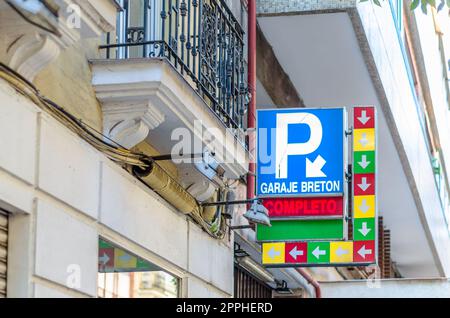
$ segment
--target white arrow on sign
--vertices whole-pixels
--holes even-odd
[[[364,148],[369,142],[368,138],[367,140],[367,135],[368,134],[364,133],[361,135],[361,139],[358,141]]]
[[[303,250],[298,250],[296,245],[289,253],[293,259],[297,260],[298,255],[299,256],[303,256],[304,254]]]
[[[281,255],[281,252],[274,249],[276,248],[273,247],[269,250],[268,255],[271,259],[275,259],[277,257]]]
[[[359,210],[364,214],[368,212],[370,208],[371,207],[367,204],[367,200],[365,199],[363,199],[360,206],[358,206]]]
[[[315,250],[311,253],[318,259],[319,259],[321,255],[322,256],[326,255],[326,250],[320,250],[320,248],[318,245]]]
[[[370,249],[366,249],[365,245],[363,245],[361,249],[358,252],[358,253],[361,257],[365,259],[367,255],[371,255],[372,254],[372,250]]]
[[[318,155],[316,159],[312,163],[307,157],[306,160],[306,177],[309,178],[325,177],[327,176],[323,173],[322,169],[326,163],[326,160],[320,155]]]
[[[369,161],[367,161],[367,157],[368,156],[364,155],[361,157],[361,161],[357,163],[364,169],[365,169],[369,166],[371,162]]]
[[[127,262],[131,261],[132,257],[132,256],[128,254],[125,254],[121,256],[120,255],[119,259],[124,262]]]
[[[337,252],[335,252],[338,257],[340,257],[344,255],[346,255],[350,252],[349,251],[344,249],[341,247],[340,247],[335,251]]]
[[[106,265],[109,261],[110,260],[109,256],[105,253],[103,253],[103,254],[100,258],[99,256],[99,260],[102,265]]]
[[[360,117],[358,117],[358,120],[364,125],[372,118],[367,116],[367,112],[364,110],[363,110]]]
[[[362,181],[360,185],[359,183],[358,186],[359,186],[361,190],[365,192],[371,185],[372,184],[367,183],[367,179],[368,178],[364,177],[360,180]]]
[[[358,230],[365,238],[367,235],[371,230],[371,229],[367,227],[367,222],[363,222],[362,224],[362,228]]]

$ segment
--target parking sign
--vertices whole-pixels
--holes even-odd
[[[257,193],[258,197],[297,196],[343,195],[344,191],[344,181],[346,158],[346,144],[345,139],[346,117],[345,108],[315,109],[274,109],[257,111]]]

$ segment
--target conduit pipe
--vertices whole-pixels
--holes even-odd
[[[249,102],[247,117],[247,129],[252,132],[248,136],[248,149],[251,155],[250,157],[249,170],[247,177],[247,199],[253,199],[255,195],[255,151],[256,146],[255,137],[256,132],[251,131],[255,128],[256,120],[256,22],[256,0],[248,0],[248,78],[248,88],[251,95],[250,104]]]
[[[136,167],[132,168],[134,174],[138,177],[178,210],[184,214],[195,214],[201,216],[200,207],[194,197],[188,192],[160,166],[153,162],[149,162],[148,167],[144,168]]]
[[[213,207],[202,207],[192,195],[186,190],[160,166],[155,161],[149,161],[146,168],[136,166],[132,167],[132,173],[169,203],[182,213],[190,216],[199,223],[206,232],[215,238],[222,238],[225,232],[226,232],[224,228],[225,224],[221,219],[222,217],[220,212],[218,216],[215,212],[217,208]],[[214,222],[212,215],[215,214],[216,219]],[[209,220],[210,224],[206,223],[205,220]]]
[[[295,270],[303,277],[304,277],[306,281],[314,287],[315,293],[315,298],[321,298],[321,291],[320,284],[310,275],[303,269],[301,268],[296,268]]]

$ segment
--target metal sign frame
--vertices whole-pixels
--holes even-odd
[[[355,238],[355,231],[357,231],[355,224],[355,195],[354,190],[356,185],[355,178],[355,167],[356,163],[355,154],[357,152],[355,146],[355,130],[362,129],[369,129],[367,128],[355,128],[356,126],[355,122],[356,118],[356,109],[372,109],[374,118],[373,119],[374,123],[373,127],[374,133],[374,163],[375,167],[373,172],[375,185],[374,188],[374,229],[375,233],[374,238],[374,261],[367,264],[374,265],[378,265],[379,244],[378,243],[379,230],[378,223],[378,184],[379,180],[378,171],[378,134],[377,136],[378,128],[378,121],[377,110],[375,106],[355,106],[352,110],[352,119],[353,135],[351,139],[352,146],[351,157],[353,170],[352,173],[352,208],[353,241]]]
[[[344,139],[344,154],[347,158],[344,158],[345,168],[343,169],[344,173],[344,182],[348,188],[343,188],[344,208],[344,212],[345,216],[343,222],[345,236],[343,240],[308,239],[298,240],[281,240],[257,241],[262,244],[262,252],[264,253],[264,244],[273,244],[279,243],[283,245],[286,250],[283,250],[284,262],[288,261],[287,250],[286,244],[296,243],[301,244],[306,243],[306,257],[309,257],[309,248],[310,244],[319,243],[329,243],[328,249],[328,253],[332,254],[331,243],[351,243],[352,256],[350,257],[356,262],[331,262],[332,255],[328,255],[329,261],[317,263],[313,262],[301,262],[274,263],[272,264],[264,263],[265,254],[262,254],[263,260],[263,265],[268,268],[307,267],[328,267],[365,266],[378,265],[378,254],[379,250],[378,241],[378,180],[378,124],[377,111],[374,106],[354,106],[351,113],[352,118],[351,121],[353,130],[350,141]],[[373,129],[373,146],[374,150],[364,150],[374,152],[374,192],[373,196],[374,204],[374,215],[366,218],[359,217],[358,219],[374,219],[374,224],[373,229],[375,233],[373,235],[374,239],[362,240],[361,239],[355,240],[355,232],[358,230],[355,225],[355,199],[354,190],[357,185],[355,182],[355,155],[356,149],[355,145],[356,139],[355,131],[356,110],[361,108],[373,110],[373,128],[364,127],[367,122],[359,126],[356,130],[361,129]],[[369,243],[373,248],[372,253],[365,255],[371,255],[370,260],[366,262],[360,260],[361,256],[355,255],[365,247],[364,243]],[[270,218],[273,220],[290,220],[294,219],[303,220],[329,220],[333,217],[318,217]],[[296,197],[300,198],[311,197],[323,197],[323,195],[271,195],[266,198],[283,198]],[[345,171],[349,172],[350,168],[347,165],[349,151],[347,142],[351,142],[351,158],[353,170],[350,179],[346,177]],[[348,222],[352,222],[353,228],[353,238],[350,242],[348,239]],[[352,217],[348,219],[350,201],[351,199],[352,213]],[[344,129],[349,126],[347,120],[344,120]],[[342,256],[336,253],[333,257],[340,257]],[[359,175],[369,173],[358,172]],[[358,244],[358,251],[354,248]],[[327,197],[335,197],[332,194]],[[262,200],[267,196],[261,196]],[[336,217],[333,219],[339,219],[342,217]],[[257,232],[259,227],[258,225],[255,232]],[[358,196],[365,196],[363,193]],[[280,254],[275,257],[282,257]],[[344,138],[348,138],[346,133]],[[257,144],[259,147],[259,138]],[[349,187],[352,190],[348,191]],[[363,150],[357,150],[362,152]]]

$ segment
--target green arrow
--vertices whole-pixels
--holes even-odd
[[[316,264],[321,263],[329,263],[330,261],[330,243],[328,242],[309,242],[307,247],[308,253],[308,263]]]
[[[305,240],[323,240],[327,239],[332,240],[340,240],[344,238],[344,224],[342,219],[338,219],[334,220],[287,220],[271,221],[271,227],[261,225],[257,225],[257,241],[282,241]]]
[[[366,151],[364,152],[354,152],[354,172],[355,174],[368,173],[374,173],[375,171],[375,152],[373,151]]]

